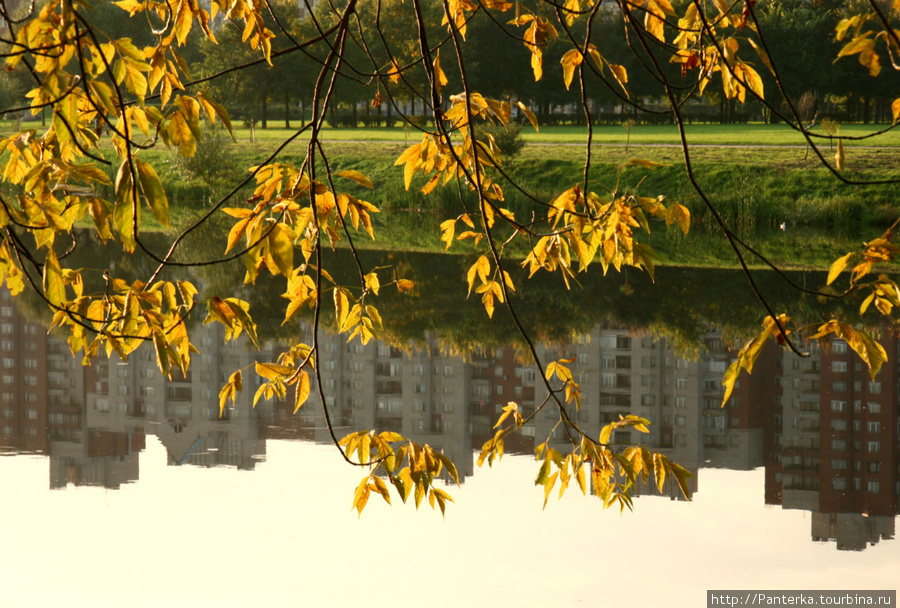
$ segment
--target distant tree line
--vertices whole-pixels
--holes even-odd
[[[799,109],[808,121],[828,119],[838,123],[889,123],[896,85],[888,78],[871,78],[851,57],[834,62],[841,45],[835,39],[835,25],[858,8],[856,0],[760,0],[755,9],[765,30],[771,55],[778,58],[785,89],[792,98],[802,100]],[[243,49],[245,63],[258,63],[209,82],[215,98],[223,100],[234,118],[266,129],[270,123],[288,126],[308,120],[316,76],[323,60],[321,45],[308,53],[295,52],[273,57],[271,66],[259,61],[253,50],[238,44],[242,31],[220,17],[215,24],[219,45],[193,41],[181,54],[202,72],[193,76],[213,75],[234,64],[233,52]],[[566,45],[550,44],[544,52],[545,71],[542,83],[535,83],[521,38],[523,28],[492,20],[483,12],[469,22],[466,36],[467,76],[485,96],[523,101],[535,112],[541,125],[578,125],[586,122],[575,87],[567,90],[558,66]],[[640,112],[628,102],[622,90],[612,89],[588,73],[589,106],[593,124],[619,124],[627,120],[651,125],[673,121],[659,95],[658,83],[647,69],[647,52],[629,42],[619,11],[612,5],[598,14],[592,34],[596,45],[626,68],[631,99],[640,99],[644,107],[661,113]],[[402,81],[395,84],[400,108],[381,101],[388,97],[376,82],[344,69],[327,112],[330,125],[340,127],[399,125],[401,112],[423,127],[431,117],[425,106],[427,83],[423,70],[400,67]],[[411,65],[417,57],[416,26],[400,0],[380,3],[380,15],[370,14],[358,24],[358,35],[370,41],[380,34],[373,28],[377,19],[392,56]],[[777,120],[763,104],[749,99],[746,104],[724,99],[720,88],[709,87],[700,102],[686,105],[684,113],[688,122],[713,123],[773,122]],[[310,15],[294,1],[282,0],[275,15],[302,42],[316,37],[332,25],[333,18],[320,2]],[[127,13],[102,3],[97,8],[111,37],[130,32]],[[16,98],[29,84],[23,73],[14,73],[0,82],[0,100]],[[780,94],[769,71],[756,66],[764,81],[768,101]],[[441,4],[433,1],[428,8],[434,12],[432,37],[439,40],[446,32],[439,25]],[[454,61],[447,60],[448,92],[461,89]],[[667,54],[658,54],[673,79],[679,76],[681,65],[666,63]],[[350,41],[346,50],[348,58],[363,52]],[[369,58],[380,67],[391,63],[386,56]],[[537,13],[547,8],[536,5],[527,7]],[[151,39],[134,41],[138,44],[151,44]],[[451,59],[452,47],[446,46],[447,58]],[[679,10],[684,1],[672,3]]]

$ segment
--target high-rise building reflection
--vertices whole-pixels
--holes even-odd
[[[834,541],[839,549],[860,550],[880,540],[893,538],[900,490],[897,380],[900,340],[887,334],[881,341],[891,359],[875,379],[845,342],[834,339],[824,350],[810,344],[810,356],[802,358],[771,345],[764,350],[750,375],[743,374],[724,408],[721,378],[735,354],[716,326],[702,327],[700,356],[684,357],[665,339],[607,323],[563,343],[537,347],[543,360],[569,359],[581,385],[585,407],[570,413],[586,433],[597,437],[605,424],[631,413],[651,420],[650,434],[619,430],[611,438],[618,443],[640,442],[662,452],[692,472],[691,491],[698,494],[703,468],[716,467],[745,470],[765,466],[765,503],[812,512],[811,535],[814,541]],[[323,400],[314,386],[309,402],[294,416],[292,400],[263,399],[252,408],[259,381],[253,373],[244,374],[244,392],[219,416],[218,391],[233,371],[276,359],[283,347],[270,343],[257,352],[243,343],[227,344],[217,324],[195,327],[193,341],[198,348],[188,376],[168,380],[160,374],[151,349],[139,349],[127,361],[99,356],[84,368],[62,340],[47,336],[45,328],[18,315],[6,291],[0,293],[0,451],[48,454],[50,461],[50,488],[63,488],[70,484],[115,487],[139,480],[139,457],[149,435],[157,437],[167,451],[168,465],[253,467],[265,457],[267,440],[331,441],[321,413]],[[489,347],[461,356],[426,336],[417,345],[401,348],[375,340],[366,345],[322,332],[318,357],[327,407],[338,435],[358,429],[392,430],[443,450],[457,465],[462,481],[474,472],[475,454],[489,437],[505,403],[515,401],[527,417],[548,397],[539,373],[513,346]],[[553,408],[546,407],[506,444],[507,451],[528,454],[546,438],[561,452],[568,442]],[[309,327],[300,326],[300,339],[310,340]],[[639,493],[658,494],[653,486],[639,488]]]

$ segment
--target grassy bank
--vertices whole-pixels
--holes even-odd
[[[848,186],[839,183],[804,147],[795,147],[797,135],[785,127],[762,125],[690,125],[689,137],[700,145],[690,152],[697,180],[730,228],[781,265],[821,268],[863,239],[873,238],[898,217],[900,187]],[[734,266],[735,256],[708,209],[687,178],[681,148],[658,145],[674,142],[677,134],[672,126],[634,126],[629,147],[623,145],[625,131],[620,127],[596,128],[592,162],[588,187],[602,195],[617,189],[646,196],[665,195],[668,201],[681,203],[692,211],[693,231],[686,237],[655,224],[648,240],[662,256],[662,264],[718,266]],[[424,197],[417,191],[423,181],[415,181],[410,193],[403,188],[401,168],[392,166],[407,144],[419,140],[417,133],[395,129],[341,129],[324,133],[332,170],[352,168],[367,174],[377,187],[369,192],[344,179],[337,184],[375,204],[384,212],[374,216],[380,246],[419,251],[440,250],[439,222],[462,212],[454,185]],[[178,171],[174,155],[160,147],[140,154],[155,165],[166,180],[174,225],[183,227],[246,176],[246,168],[261,163],[290,132],[283,129],[256,130],[256,142],[249,142],[249,131],[237,129],[236,138],[208,163],[219,171],[215,188]],[[519,157],[504,166],[510,177],[531,195],[545,202],[583,179],[584,147],[558,144],[583,139],[585,129],[574,127],[548,127],[537,134],[525,132],[530,142]],[[848,148],[846,176],[859,180],[900,178],[895,148]],[[528,218],[541,207],[507,184],[505,204],[520,218]],[[279,162],[302,163],[306,149],[299,139],[280,154]],[[647,158],[665,165],[654,170],[618,167],[631,158]],[[725,147],[737,141],[748,141],[772,147]],[[900,135],[891,134],[878,143],[900,144]],[[863,124],[842,128],[843,133],[863,131]],[[368,246],[368,236],[359,239],[360,246]],[[238,197],[250,196],[249,188]]]

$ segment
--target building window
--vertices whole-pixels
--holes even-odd
[[[685,408],[686,406],[686,398],[684,397],[677,397],[675,400],[675,407],[678,408]]]
[[[880,422],[876,421],[871,421],[867,423],[868,432],[871,433],[876,433],[880,432]]]
[[[868,481],[867,485],[867,489],[869,493],[878,493],[880,489],[880,485],[878,481]]]
[[[848,467],[848,461],[844,459],[831,459],[831,468],[835,470],[846,470]]]
[[[868,390],[870,394],[881,394],[881,382],[868,382]]]
[[[684,377],[680,377],[676,379],[676,388],[681,389],[683,389],[687,387],[687,378]]]
[[[867,464],[867,470],[869,473],[876,474],[880,472],[880,461],[869,461]]]
[[[708,370],[713,373],[724,373],[727,369],[728,365],[728,361],[709,361],[708,366]]]
[[[848,346],[846,342],[841,340],[835,340],[832,344],[832,352],[836,354],[842,354],[847,352],[847,348]]]
[[[831,402],[831,411],[836,412],[847,412],[847,401],[833,400]]]
[[[881,404],[879,403],[873,402],[869,402],[868,405],[868,409],[869,413],[875,413],[873,414],[881,413]]]
[[[831,489],[841,491],[846,490],[846,479],[841,477],[837,478],[832,478],[831,483]]]
[[[843,372],[847,372],[848,366],[847,361],[833,361],[831,366],[832,372],[836,372],[840,373]]]
[[[836,451],[847,451],[847,443],[845,440],[831,439],[831,445],[832,449]]]
[[[684,416],[675,416],[675,425],[678,426],[685,426],[686,424],[686,417]]]
[[[832,384],[832,390],[835,392],[847,392],[847,381],[834,381]]]
[[[868,452],[873,453],[878,453],[880,450],[880,442],[876,441],[869,441],[867,445]]]

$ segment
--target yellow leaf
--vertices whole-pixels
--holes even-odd
[[[854,254],[851,252],[840,258],[833,263],[830,268],[826,284],[830,285],[840,274],[846,267]]]
[[[682,205],[678,204],[670,206],[667,212],[666,221],[667,225],[670,225],[675,222],[685,235],[689,232],[690,220],[690,213],[688,209]]]
[[[576,49],[570,49],[561,57],[561,62],[563,69],[564,81],[567,91],[570,87],[570,85],[574,75],[575,68],[582,63],[583,59],[581,52]]]
[[[891,106],[893,118],[893,123],[896,124],[900,119],[900,97],[892,102]]]
[[[370,478],[373,480],[375,488],[378,492],[389,505],[391,504],[390,495],[387,487],[384,481],[379,477],[374,475]]]
[[[377,296],[380,288],[380,283],[376,272],[372,272],[364,276],[365,281],[366,289],[371,291]]]
[[[58,307],[65,307],[66,295],[64,282],[58,259],[51,245],[47,254],[44,265],[43,280],[43,287],[44,295],[51,304]]]
[[[233,226],[229,233],[225,253],[232,249],[243,236],[251,220],[252,219],[243,219]]]
[[[439,52],[438,50],[433,61],[434,81],[434,85],[438,93],[440,93],[442,88],[448,84],[448,80],[440,65]]]
[[[141,189],[154,216],[164,227],[169,227],[169,207],[167,197],[161,182],[155,170],[150,164],[137,159],[135,162]]]
[[[374,185],[372,181],[361,172],[354,170],[346,170],[335,173],[335,175],[349,179],[354,181],[367,188],[374,189]]]
[[[742,70],[742,74],[745,85],[761,98],[763,98],[763,83],[761,78],[757,72],[750,66],[744,63],[741,63]]]
[[[295,403],[294,412],[295,414],[308,399],[310,392],[310,381],[309,376],[305,371],[301,371],[298,383],[295,389]]]
[[[613,64],[608,64],[612,72],[614,77],[620,86],[627,94],[627,90],[626,85],[628,82],[628,77],[626,68],[624,66]]]
[[[843,172],[845,168],[845,153],[844,149],[843,140],[838,140],[837,149],[835,156],[835,167],[838,172]]]
[[[446,246],[445,249],[449,249],[453,243],[455,232],[456,219],[449,219],[442,222],[440,227],[442,234],[441,240],[446,242]]]
[[[520,101],[516,101],[517,105],[523,112],[530,123],[537,132],[539,129],[536,117],[532,111]],[[900,112],[900,98],[894,103],[897,105],[897,109],[895,111],[895,123]]]
[[[727,15],[730,9],[731,3],[727,0],[714,0],[714,2],[719,11],[721,15]]]
[[[339,327],[343,326],[346,319],[349,313],[349,299],[346,291],[342,288],[335,288],[334,293],[335,311]]]
[[[725,388],[724,396],[722,402],[723,406],[728,400],[732,393],[737,379],[740,373],[740,363],[737,359],[728,368],[723,379],[723,384]]]
[[[667,461],[666,457],[657,453],[653,453],[653,467],[655,475],[655,479],[657,487],[660,493],[662,492],[667,474],[666,467]]]
[[[543,506],[545,509],[548,499],[549,495],[553,488],[558,478],[559,473],[558,471],[553,473],[544,485],[544,501]]]
[[[363,479],[357,487],[354,496],[352,508],[356,508],[360,516],[367,503],[370,491],[369,486],[369,478],[368,476]]]
[[[290,367],[274,363],[261,363],[257,362],[255,365],[255,369],[257,374],[269,380],[274,380],[286,377],[294,372],[294,369]]]
[[[400,71],[399,66],[395,60],[393,60],[391,67],[387,74],[390,81],[395,84],[400,81]]]
[[[632,158],[618,166],[619,169],[625,168],[631,166],[637,166],[648,169],[654,169],[658,167],[663,167],[668,165],[659,163],[646,159]]]

